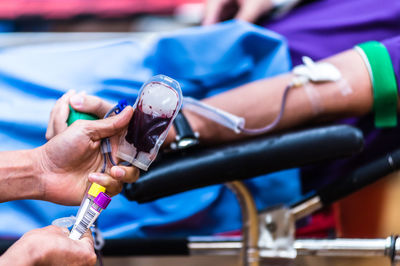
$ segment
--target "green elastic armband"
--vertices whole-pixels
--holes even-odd
[[[100,119],[96,116],[91,114],[83,113],[79,112],[75,110],[70,106],[69,105],[70,112],[69,116],[67,120],[67,125],[69,126],[74,122],[77,120],[95,120]]]
[[[357,45],[364,53],[369,63],[371,79],[373,87],[373,97],[374,101],[373,106],[375,127],[379,128],[388,127],[395,127],[397,124],[397,113],[398,91],[394,70],[390,56],[385,46],[379,42],[375,41],[371,41]]]

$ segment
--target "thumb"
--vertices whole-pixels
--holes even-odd
[[[87,230],[83,236],[79,239],[80,242],[87,246],[91,249],[95,248],[94,247],[94,240],[91,233],[91,229]]]
[[[263,12],[264,10],[260,7],[262,6],[256,5],[257,1],[247,1],[241,5],[239,10],[235,18],[238,19],[253,23],[258,19]]]
[[[97,141],[101,139],[115,135],[122,131],[128,124],[133,114],[133,108],[130,106],[128,106],[119,114],[105,119],[92,121],[87,121],[88,135],[93,141]]]
[[[87,95],[83,93],[79,93],[72,96],[69,100],[70,105],[77,111],[85,113],[94,114],[100,118],[103,118],[106,113],[114,106],[98,97],[90,95]]]
[[[206,9],[202,23],[204,25],[211,25],[219,22],[224,3],[223,1],[213,0],[208,0],[206,5]]]

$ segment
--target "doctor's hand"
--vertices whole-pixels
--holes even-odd
[[[273,4],[271,0],[207,0],[205,13],[203,21],[203,25],[209,25],[217,23],[226,20],[234,18],[243,20],[248,22],[255,23],[261,16],[265,14],[273,8]]]
[[[83,92],[78,93],[72,90],[66,93],[56,101],[56,103],[51,111],[46,133],[46,139],[49,140],[58,134],[66,130],[68,126],[67,121],[70,113],[69,104],[75,110],[79,112],[93,114],[102,119],[108,111],[114,106],[106,101],[105,101],[100,98],[95,96],[89,95]]]
[[[117,194],[121,191],[124,182],[133,182],[137,180],[139,173],[138,169],[134,167],[117,166],[113,166],[108,174],[102,174],[98,173],[102,167],[103,163],[103,158],[100,149],[100,145],[101,139],[114,136],[118,140],[120,135],[127,126],[133,114],[133,108],[128,106],[119,114],[109,118],[93,121],[77,120],[69,127],[49,140],[46,144],[34,150],[39,162],[41,188],[43,186],[43,195],[40,199],[66,205],[79,205],[89,181],[97,183],[105,187],[108,194],[112,196]]]
[[[89,232],[89,231],[79,240],[73,240],[68,238],[69,231],[66,229],[55,226],[49,226],[47,227],[33,230],[25,234],[0,257],[0,265],[66,265],[89,266],[95,265],[96,261],[96,255],[93,246],[93,239]]]
[[[51,139],[58,134],[64,131],[68,128],[66,120],[67,121],[70,112],[69,105],[75,110],[79,112],[92,114],[98,117],[104,117],[107,112],[114,106],[101,98],[83,93],[77,93],[73,91],[69,91],[62,96],[56,103],[51,112],[46,133],[46,139],[50,140]],[[197,115],[185,110],[183,110],[186,117],[190,123],[191,127],[196,131],[200,125],[207,128],[209,120],[205,120]],[[171,127],[163,144],[163,147],[167,147],[174,141],[176,136],[174,127]],[[115,140],[111,139],[111,143],[113,151],[116,147]]]

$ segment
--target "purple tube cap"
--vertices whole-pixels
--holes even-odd
[[[111,199],[108,195],[103,192],[100,192],[96,198],[94,199],[94,203],[103,209],[106,209],[111,200]]]

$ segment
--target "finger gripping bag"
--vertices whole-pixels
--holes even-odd
[[[182,93],[179,83],[173,79],[164,75],[158,75],[153,77],[142,86],[140,90],[134,106],[135,111],[129,123],[127,131],[121,137],[118,149],[117,156],[126,161],[143,170],[147,170],[156,157],[160,148],[166,137],[170,127],[181,107],[182,103]]]

